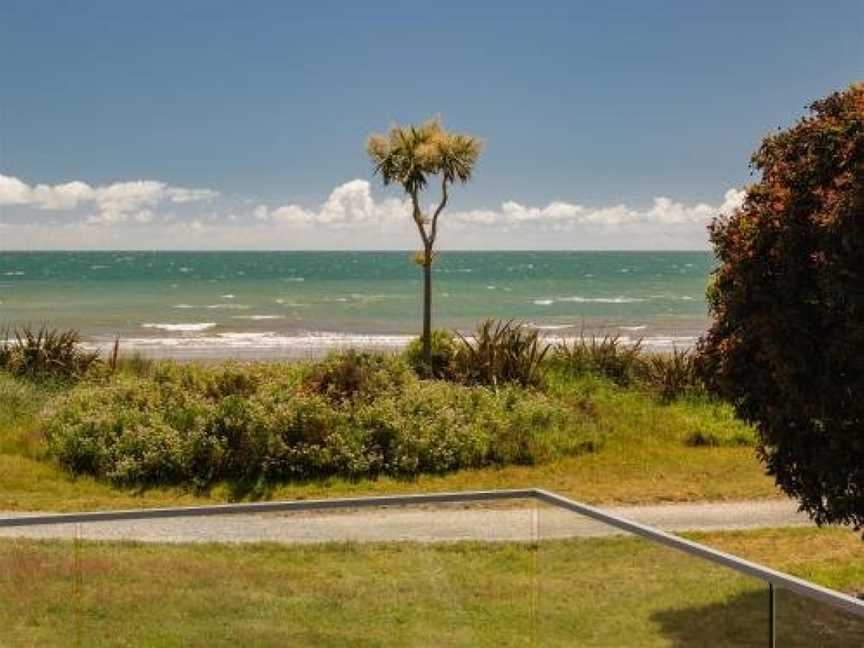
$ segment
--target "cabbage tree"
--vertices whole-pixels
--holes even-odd
[[[456,182],[463,184],[470,179],[482,148],[480,140],[469,134],[448,132],[439,119],[432,119],[418,126],[394,126],[385,134],[372,134],[367,141],[367,151],[384,185],[399,184],[411,200],[411,216],[417,228],[423,247],[417,258],[423,272],[423,314],[422,347],[423,362],[427,367],[431,366],[431,274],[440,216],[448,203],[450,186]],[[440,187],[440,197],[437,205],[427,213],[422,208],[421,195],[430,183],[437,183]]]

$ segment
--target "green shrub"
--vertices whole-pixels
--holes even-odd
[[[0,367],[15,375],[34,379],[39,378],[79,379],[98,361],[98,354],[81,349],[81,339],[77,331],[50,329],[44,326],[38,329],[26,326],[11,332],[7,330],[0,335],[4,339],[0,343]]]
[[[409,476],[421,473],[438,473],[461,468],[513,464],[534,464],[592,448],[592,436],[585,433],[584,421],[563,405],[542,395],[513,386],[506,386],[496,391],[480,387],[466,387],[443,382],[429,382],[413,385],[401,394],[376,401],[358,411],[358,423],[368,432],[384,473]]]
[[[670,416],[676,416],[685,432],[683,441],[685,445],[693,447],[756,447],[756,432],[753,427],[736,417],[734,408],[730,404],[717,400],[704,391],[689,393],[687,398],[670,405]]]
[[[573,426],[584,429],[593,427],[596,418],[587,410],[575,410],[558,401],[545,396],[535,394],[530,398],[525,398],[525,391],[512,386],[497,393],[498,405],[493,417],[486,421],[493,431],[494,442],[491,448],[492,455],[497,463],[534,465],[550,461],[564,454],[568,455],[598,450],[602,441],[594,434],[574,434]]]
[[[0,421],[5,420],[11,421],[34,412],[41,401],[39,394],[35,386],[31,383],[16,379],[8,374],[0,373]]]
[[[401,387],[409,378],[410,371],[404,360],[396,356],[348,350],[350,351],[332,353],[323,361],[312,365],[304,381],[305,386],[311,391],[337,401],[352,399],[356,397],[367,397]]]
[[[43,455],[41,437],[36,430],[42,408],[46,400],[53,392],[53,385],[36,384],[32,381],[14,377],[0,370],[0,454],[15,454],[35,458]]]
[[[457,350],[457,340],[451,332],[444,330],[436,330],[431,333],[432,367],[426,367],[422,355],[422,339],[418,337],[411,340],[404,351],[404,356],[409,365],[419,376],[440,379],[453,379],[455,375],[454,361]]]
[[[594,448],[593,422],[567,406],[513,385],[494,390],[439,381],[419,381],[400,358],[362,354],[339,354],[307,367],[236,365],[213,367],[157,363],[146,377],[120,373],[100,382],[84,381],[58,401],[45,429],[48,450],[64,467],[76,474],[89,474],[119,484],[183,483],[203,487],[221,480],[255,480],[276,481],[337,476],[356,478],[383,474],[404,477],[510,463],[535,463]]]
[[[130,355],[124,354],[121,350],[121,339],[117,337],[114,342],[103,363],[101,363],[103,371],[108,374],[123,373],[130,373],[136,375],[144,375],[148,373],[154,364],[154,361],[145,357],[139,352],[135,352]]]
[[[661,402],[668,403],[686,395],[704,390],[703,384],[697,373],[695,363],[695,355],[690,349],[679,349],[675,348],[669,353],[654,353],[644,356],[639,366],[639,373],[641,379],[651,391],[655,393]]]
[[[602,376],[621,386],[627,386],[636,378],[642,354],[642,344],[640,340],[631,345],[624,344],[617,335],[599,337],[593,336],[589,337],[581,336],[569,342],[563,342],[557,345],[553,357],[554,363],[575,375],[593,374]]]
[[[524,387],[542,387],[546,381],[543,372],[543,361],[549,349],[539,337],[538,331],[510,321],[486,320],[480,324],[471,337],[459,336],[461,343],[458,347],[454,360],[455,372],[458,379],[467,384],[490,385],[494,386],[510,383],[515,383]]]
[[[116,371],[129,373],[133,375],[143,376],[149,373],[154,363],[152,360],[147,358],[136,352],[130,356],[120,356],[116,365]]]
[[[442,382],[429,382],[422,384],[414,384],[402,393],[379,399],[357,409],[357,424],[368,433],[371,451],[382,472],[395,475],[410,476],[422,473],[440,473],[463,467],[486,465],[491,438],[488,431],[479,424],[478,415],[484,409],[486,393]]]
[[[8,329],[4,328],[0,330],[0,369],[8,370],[11,366],[12,350],[12,341],[10,338],[10,333]]]

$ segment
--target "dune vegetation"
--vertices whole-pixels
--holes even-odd
[[[18,349],[7,348],[5,357],[13,359],[0,375],[0,507],[7,510],[71,510],[265,498],[321,497],[353,494],[542,486],[591,502],[643,502],[773,497],[777,493],[755,458],[753,430],[735,419],[729,406],[707,396],[693,376],[691,358],[684,352],[661,356],[623,345],[615,338],[583,340],[548,349],[535,332],[511,323],[486,323],[468,340],[437,332],[433,344],[433,378],[418,377],[419,342],[397,355],[345,352],[314,362],[186,364],[112,356],[92,363],[82,376],[43,359],[38,369],[29,370]]]

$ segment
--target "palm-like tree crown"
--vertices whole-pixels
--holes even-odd
[[[436,118],[425,122],[419,126],[393,126],[386,135],[374,134],[367,140],[367,151],[375,166],[375,172],[381,175],[384,184],[400,183],[409,194],[414,195],[425,187],[430,175],[442,175],[444,180],[449,183],[456,181],[464,183],[469,180],[482,148],[480,140],[468,134],[447,132],[440,119]]]

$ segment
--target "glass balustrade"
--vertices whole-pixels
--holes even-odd
[[[0,518],[0,646],[496,646],[772,646],[864,646],[864,605],[842,595],[783,587],[783,582],[769,586],[771,572],[728,556],[718,559],[708,547],[678,541],[651,529],[529,492],[454,496],[454,502],[433,498],[395,498],[382,507],[377,500],[356,500],[323,510],[307,503],[228,514],[225,509],[182,511],[161,518],[145,512],[97,522],[85,516],[24,527]]]

